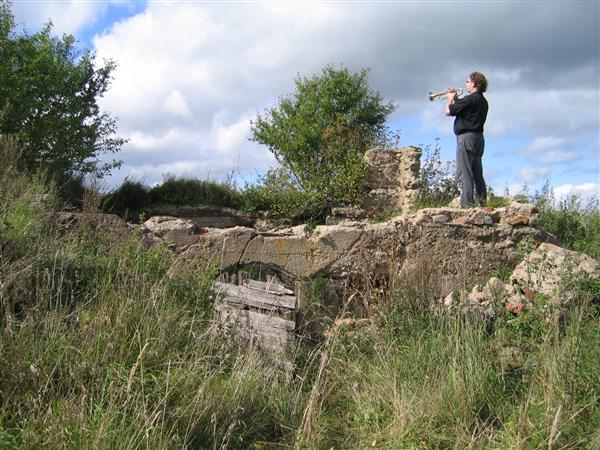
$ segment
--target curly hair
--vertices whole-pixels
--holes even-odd
[[[488,86],[488,82],[486,78],[482,73],[478,72],[474,72],[469,75],[469,78],[474,82],[475,86],[479,92],[486,92]]]

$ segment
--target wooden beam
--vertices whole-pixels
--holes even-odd
[[[273,309],[273,307],[282,308],[293,310],[296,308],[296,297],[289,295],[277,295],[266,292],[259,292],[255,289],[244,286],[240,286],[216,282],[215,287],[218,294],[223,292],[226,296],[236,298],[235,303],[246,303],[251,306],[264,309]]]

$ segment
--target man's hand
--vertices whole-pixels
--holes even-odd
[[[452,104],[457,96],[457,92],[453,88],[449,88],[447,91],[447,96],[448,104]]]
[[[451,88],[450,87],[447,91],[447,103],[445,107],[445,111],[444,111],[446,116],[451,116],[450,110],[450,106],[454,101],[457,95],[456,91]]]

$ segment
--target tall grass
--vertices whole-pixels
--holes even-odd
[[[127,217],[129,219],[134,219],[136,215],[140,213],[145,208],[151,205],[150,188],[141,181],[127,178],[122,184],[104,196],[103,201],[103,209],[105,212]]]
[[[0,338],[0,448],[7,448],[202,448],[242,446],[260,440],[275,442],[290,431],[275,424],[289,422],[290,412],[285,404],[273,405],[275,396],[289,396],[284,377],[270,367],[259,353],[224,339],[209,327],[213,298],[211,287],[215,274],[210,267],[199,267],[171,256],[162,247],[144,251],[139,245],[139,237],[113,236],[84,223],[72,231],[55,229],[31,247],[33,235],[43,232],[37,226],[40,209],[25,201],[32,184],[16,201],[2,203],[2,218],[6,229],[22,232],[3,233]]]
[[[436,309],[427,272],[409,283],[401,279],[390,293],[368,288],[359,292],[371,321],[354,326],[338,322],[319,345],[299,348],[296,371],[289,379],[251,345],[211,328],[214,269],[177,258],[162,247],[145,250],[138,245],[138,236],[115,235],[82,222],[72,230],[57,227],[55,194],[40,180],[9,171],[0,184],[0,448],[92,448],[297,449],[512,448],[597,448],[600,443],[600,346],[600,314],[596,291],[585,289],[561,327],[545,320],[543,307],[520,317],[500,310],[493,325],[460,312],[442,312]],[[90,200],[86,215],[98,213]]]
[[[598,441],[600,421],[597,406],[600,395],[597,372],[599,352],[595,347],[583,344],[599,337],[598,308],[583,305],[572,314],[564,331],[560,334],[546,325],[543,335],[533,342],[530,335],[522,334],[508,321],[492,332],[473,318],[457,315],[438,315],[425,306],[406,307],[418,292],[396,292],[379,313],[371,326],[341,334],[332,351],[318,409],[314,412],[312,433],[303,440],[308,448],[481,448],[582,448]],[[517,352],[521,359],[507,368],[502,365],[505,349]],[[594,319],[583,317],[593,311]]]
[[[239,193],[231,184],[202,180],[170,176],[165,179],[161,184],[151,189],[150,194],[153,203],[158,204],[171,204],[182,205],[186,204],[193,205],[201,204],[228,207],[233,207],[237,206]]]

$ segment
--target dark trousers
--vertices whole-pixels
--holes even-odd
[[[457,153],[456,158],[457,172],[457,176],[460,181],[461,189],[461,207],[466,208],[472,206],[476,203],[482,207],[485,203],[487,194],[485,181],[483,177],[482,159],[485,143],[483,133],[468,132],[457,136]]]

